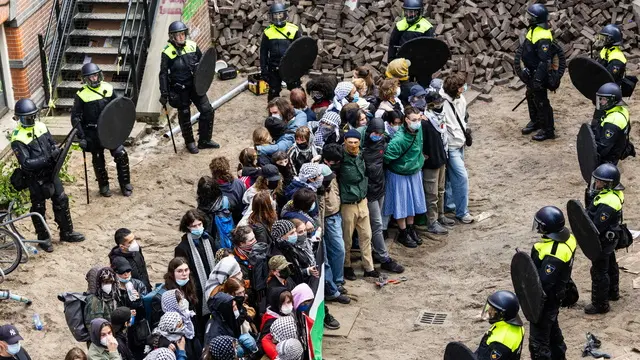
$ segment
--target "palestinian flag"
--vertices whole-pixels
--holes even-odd
[[[320,241],[316,255],[316,263],[320,273],[319,279],[312,278],[309,284],[314,293],[314,301],[309,311],[309,316],[305,316],[307,338],[306,341],[308,345],[308,359],[313,360],[322,360],[322,346],[324,326],[325,311],[324,292],[324,286],[325,280],[323,243]]]

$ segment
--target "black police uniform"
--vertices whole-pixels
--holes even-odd
[[[479,346],[475,353],[478,360],[493,360],[497,359],[504,360],[521,360],[521,352],[524,334],[524,328],[521,326],[510,324],[505,321],[499,321],[491,325],[492,326],[483,337]]]
[[[621,229],[619,225],[622,223],[622,207],[624,200],[624,195],[622,190],[603,189],[593,198],[587,210],[588,215],[599,232],[602,251],[600,257],[592,261],[591,273],[592,283],[592,303],[598,310],[607,311],[609,308],[609,300],[617,300],[619,297],[619,268],[616,259],[615,250],[620,234]]]
[[[282,88],[281,84],[282,80],[279,73],[280,62],[286,51],[293,41],[301,37],[300,31],[296,25],[285,21],[284,26],[278,27],[274,24],[272,24],[264,30],[260,47],[260,59],[261,73],[268,83],[269,87],[268,100],[278,97]],[[287,89],[291,90],[301,86],[300,79],[290,84],[287,82]]]
[[[606,47],[601,50],[599,55],[596,60],[602,65],[606,68],[613,77],[615,82],[620,85],[625,76],[626,68],[626,64],[627,60],[624,54],[618,46],[613,46],[609,47]]]
[[[600,163],[611,163],[616,165],[621,158],[624,151],[627,146],[629,139],[630,124],[629,119],[629,112],[626,107],[619,105],[607,110],[603,111],[600,119],[596,126],[592,126],[597,146],[597,150],[599,155]]]
[[[566,345],[558,321],[559,308],[566,295],[567,288],[570,281],[575,250],[577,245],[575,237],[568,233],[568,239],[564,241],[556,241],[543,235],[538,243],[534,244],[531,251],[531,257],[538,271],[544,292],[547,296],[540,319],[537,323],[530,323],[529,348],[532,360],[565,359]],[[568,231],[565,227],[564,231]]]
[[[190,106],[192,102],[200,113],[198,124],[198,145],[210,142],[212,137],[214,117],[214,112],[207,95],[198,95],[195,89],[193,75],[202,56],[202,52],[194,41],[186,40],[183,46],[169,42],[165,47],[161,56],[160,74],[159,75],[161,96],[168,100],[169,104],[178,110],[178,117],[182,135],[187,145],[195,142],[191,122]]]
[[[535,124],[535,128],[544,130],[549,135],[554,136],[554,121],[553,110],[548,99],[547,82],[549,65],[552,60],[552,45],[553,37],[550,30],[537,25],[529,27],[523,45],[522,60],[530,75],[530,79],[524,79],[527,85],[526,96],[531,122]]]
[[[401,20],[396,23],[390,35],[388,49],[388,62],[390,62],[397,57],[397,53],[402,45],[407,42],[416,38],[425,37],[431,38],[435,36],[435,29],[431,23],[426,19],[422,17],[414,23],[409,23],[405,16]]]
[[[36,212],[45,217],[46,209],[46,199],[51,199],[53,204],[54,218],[60,229],[61,240],[66,241],[73,232],[73,225],[69,208],[69,202],[61,181],[57,174],[53,177],[53,171],[60,152],[52,136],[43,122],[35,122],[33,127],[23,127],[20,122],[12,134],[11,141],[11,147],[26,178],[30,194],[31,206],[30,212]],[[48,235],[44,224],[37,217],[31,217],[39,240],[48,239]]]
[[[104,152],[105,148],[101,144],[98,134],[98,120],[103,110],[109,103],[117,98],[114,92],[112,85],[106,82],[102,81],[98,87],[94,88],[89,85],[84,85],[82,89],[77,92],[74,98],[74,103],[71,113],[71,120],[73,127],[80,123],[78,134],[79,139],[87,141],[85,150],[91,152],[92,156],[92,163],[99,186],[102,192],[105,186],[108,190],[109,183],[108,170],[107,172]],[[125,189],[125,187],[130,186],[130,179],[129,158],[123,144],[115,149],[108,149],[115,160],[119,185],[123,192],[130,189]]]

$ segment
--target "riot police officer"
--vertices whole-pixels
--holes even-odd
[[[635,156],[635,151],[629,140],[630,126],[629,110],[622,101],[622,93],[620,87],[615,83],[606,83],[599,88],[596,94],[596,110],[601,115],[597,122],[592,124],[592,128],[595,137],[600,163],[610,163],[617,165],[618,161],[625,158],[630,155]]]
[[[547,296],[545,300],[542,313],[537,323],[530,322],[529,349],[532,360],[553,359],[565,359],[566,345],[558,321],[559,309],[568,296],[568,292],[574,292],[570,297],[576,300],[577,289],[571,280],[572,265],[577,244],[576,239],[566,227],[564,215],[560,209],[554,206],[545,206],[536,213],[534,219],[534,228],[542,235],[540,241],[534,244],[531,251],[531,257],[537,269],[544,292]]]
[[[602,29],[597,37],[595,44],[595,47],[601,49],[597,61],[607,69],[613,77],[615,82],[620,86],[625,75],[627,59],[620,48],[623,42],[623,36],[621,31],[616,24],[608,24]]]
[[[495,359],[508,360],[519,360],[521,356],[522,343],[525,332],[522,321],[518,314],[520,306],[517,298],[515,294],[509,291],[502,290],[494,293],[488,297],[487,301],[482,313],[482,318],[492,324],[491,328],[484,335],[478,348],[475,353],[478,360],[491,360]]]
[[[214,111],[206,95],[197,95],[195,88],[193,75],[202,56],[202,52],[194,41],[187,39],[188,29],[184,22],[176,21],[169,24],[169,40],[162,53],[159,78],[161,96],[159,101],[166,108],[167,103],[178,110],[178,119],[182,134],[188,151],[193,154],[197,154],[199,149],[220,148],[219,144],[211,140],[212,136],[214,119]],[[191,121],[190,106],[192,102],[200,113],[198,124],[198,143],[196,147]]]
[[[44,123],[36,121],[38,109],[31,99],[21,99],[15,105],[15,115],[18,121],[18,125],[11,135],[11,146],[20,166],[18,170],[20,175],[18,183],[11,182],[18,190],[28,188],[30,193],[31,207],[31,212],[36,212],[45,217],[46,209],[46,199],[51,199],[53,204],[54,218],[60,229],[60,240],[68,242],[79,242],[85,239],[83,235],[73,230],[73,225],[69,208],[69,201],[58,175],[52,173],[61,152]],[[48,236],[45,225],[37,217],[31,217],[39,240],[47,240]],[[38,245],[46,252],[53,252],[53,247],[51,243]]]
[[[622,208],[624,201],[623,186],[620,182],[620,172],[616,166],[606,162],[595,169],[592,175],[587,213],[599,233],[602,252],[596,260],[592,260],[591,275],[592,280],[591,303],[583,311],[588,314],[606,313],[610,310],[609,301],[615,301],[619,299],[619,270],[615,254],[616,246],[621,233],[620,225],[623,220]]]
[[[408,41],[420,37],[435,37],[435,29],[431,23],[423,16],[423,4],[422,0],[404,0],[403,7],[404,17],[395,24],[390,36],[388,48],[388,63],[397,58],[397,53],[401,46]]]
[[[292,42],[301,37],[298,27],[294,24],[287,22],[287,10],[284,4],[278,3],[273,3],[269,10],[271,25],[265,29],[262,38],[260,48],[260,56],[261,76],[269,83],[268,102],[280,95],[282,81],[279,72],[280,63],[282,58]],[[300,80],[291,84],[287,84],[287,88],[290,90],[301,86]]]
[[[522,71],[521,79],[527,86],[526,97],[529,110],[530,122],[521,130],[524,136],[538,130],[537,134],[532,137],[533,140],[542,141],[555,138],[553,110],[549,101],[547,87],[549,66],[552,59],[552,45],[553,37],[552,33],[548,28],[548,11],[543,4],[536,3],[528,7],[527,11],[528,29],[522,51],[522,60],[525,66]]]
[[[104,148],[100,142],[98,134],[98,118],[108,103],[116,99],[113,86],[104,80],[101,69],[94,63],[86,63],[81,70],[82,78],[84,85],[76,94],[74,98],[74,105],[71,112],[71,122],[74,127],[78,127],[78,136],[81,148],[86,151],[91,152],[94,171],[99,185],[100,196],[108,197],[112,195],[109,186],[109,179],[105,161]],[[122,194],[127,197],[132,194],[133,187],[130,183],[130,174],[128,154],[122,145],[110,152],[116,164],[118,180]]]

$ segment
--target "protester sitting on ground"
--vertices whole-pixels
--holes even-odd
[[[340,129],[341,119],[338,112],[331,111],[327,111],[322,117],[320,121],[319,126],[314,135],[314,143],[319,148],[324,148],[325,145],[332,143],[342,144],[344,140],[342,132]]]
[[[195,312],[196,316],[190,318],[193,324],[196,332],[200,337],[204,333],[204,329],[208,316],[201,316],[202,309],[200,305],[202,300],[202,296],[198,295],[197,287],[191,272],[188,262],[184,257],[176,257],[169,262],[168,269],[164,276],[165,286],[166,291],[177,289],[182,293],[188,302],[189,310]],[[162,314],[152,315],[152,319],[157,318],[159,319]]]
[[[113,259],[118,256],[124,257],[130,264],[132,271],[131,275],[135,279],[142,281],[148,291],[152,291],[152,286],[150,282],[146,264],[140,245],[135,238],[135,234],[130,230],[126,228],[121,228],[115,231],[114,237],[116,245],[109,254],[110,261],[113,263]]]
[[[211,176],[219,185],[223,195],[227,197],[229,202],[229,209],[233,216],[234,223],[237,223],[241,219],[243,210],[242,199],[244,192],[247,190],[241,180],[235,179],[231,173],[229,160],[225,157],[216,157],[211,160],[209,167]]]
[[[443,108],[448,134],[448,161],[446,171],[445,200],[445,212],[451,212],[455,211],[455,215],[458,220],[465,224],[469,224],[473,222],[474,218],[469,212],[468,205],[469,197],[468,174],[464,160],[464,149],[466,145],[466,137],[464,132],[467,128],[467,103],[463,94],[466,88],[464,75],[460,73],[456,73],[446,77],[440,94],[445,100]]]
[[[243,278],[241,269],[234,256],[228,256],[221,259],[213,268],[206,282],[205,291],[208,299],[222,290],[222,286],[229,277],[234,277],[242,282]]]
[[[381,117],[384,121],[385,127],[385,139],[387,143],[393,138],[404,122],[404,117],[402,113],[398,111],[392,110],[394,111],[387,111],[383,112]]]
[[[414,248],[423,243],[414,228],[414,215],[426,213],[426,208],[421,170],[424,162],[424,156],[422,155],[423,139],[421,128],[421,122],[422,116],[418,110],[410,106],[405,109],[405,123],[388,145],[384,155],[384,162],[387,166],[385,190],[386,196],[382,213],[387,216],[393,216],[398,224],[399,230],[397,241],[406,247]]]
[[[80,347],[75,347],[71,349],[70,349],[67,353],[64,360],[87,360],[87,356],[83,349],[78,348]],[[0,351],[0,356],[4,355]],[[25,359],[30,360],[30,356]]]
[[[273,139],[269,131],[266,127],[257,127],[252,134],[252,140],[255,149],[260,146],[264,146],[273,144]],[[267,164],[271,164],[272,163],[270,155],[262,154],[258,153],[257,162],[258,166],[263,166]],[[280,120],[279,118],[274,120]]]
[[[88,360],[122,360],[122,358],[118,351],[118,342],[114,336],[110,322],[102,318],[96,318],[91,320],[90,327],[88,327],[91,341],[88,352]]]
[[[111,319],[111,314],[116,307],[117,299],[116,300],[117,292],[114,288],[116,285],[116,274],[111,268],[105,267],[98,271],[95,278],[96,284],[95,289],[95,293],[87,296],[85,300],[86,304],[84,310],[84,320],[86,329],[91,329],[91,324],[92,320],[100,318],[103,319]]]
[[[262,348],[266,356],[273,360],[278,358],[278,353],[276,347],[277,344],[289,339],[298,339],[298,330],[295,317],[290,315],[291,316],[283,316],[277,319],[275,319],[270,328],[270,333],[261,339]]]
[[[215,337],[224,335],[233,337],[234,339],[238,339],[240,346],[237,347],[237,353],[238,357],[244,357],[257,351],[257,346],[254,338],[248,333],[243,335],[241,332],[241,325],[245,320],[239,318],[240,312],[235,301],[233,296],[223,292],[219,292],[208,300],[208,305],[211,312],[211,317],[207,324],[205,340],[207,344]]]
[[[258,154],[255,148],[245,148],[240,152],[239,156],[238,173],[238,177],[243,183],[246,189],[249,189],[255,182],[261,173],[261,169],[258,163]]]
[[[313,161],[316,162],[320,159],[315,145],[311,141],[311,132],[307,126],[296,129],[295,138],[295,142],[291,148],[288,151],[289,162],[293,165],[294,174],[297,175],[302,165]]]
[[[117,350],[123,360],[135,360],[143,357],[144,343],[141,344],[140,351],[137,358],[133,353],[130,347],[130,343],[129,339],[134,333],[130,328],[130,321],[132,317],[131,309],[125,306],[121,306],[114,310],[111,316],[111,322],[113,334],[118,343]]]
[[[176,359],[197,359],[202,351],[200,346],[195,353],[188,354],[187,351],[184,329],[184,325],[180,314],[173,312],[167,312],[162,316],[158,325],[152,332],[148,339],[148,347],[151,352],[146,359],[154,353],[159,354],[169,355],[175,351]],[[165,350],[158,350],[163,348],[169,350],[169,353]],[[160,360],[165,358],[155,358]]]
[[[23,345],[19,342],[25,339],[19,334],[18,329],[13,325],[10,324],[6,325],[0,326],[0,359],[8,359],[31,360],[31,359],[27,351],[21,346]]]
[[[202,360],[237,360],[237,340],[232,337],[228,336],[219,336],[212,339],[205,348],[203,352]]]
[[[280,173],[283,180],[283,188],[289,185],[293,179],[294,175],[293,167],[291,163],[289,162],[289,158],[286,152],[282,151],[278,151],[272,155],[271,160],[272,162],[277,168]]]
[[[316,114],[308,105],[307,100],[307,96],[305,92],[302,88],[297,88],[290,91],[290,101],[295,110],[301,111],[305,113],[307,117],[307,123],[317,121]]]
[[[302,360],[304,353],[304,349],[302,343],[297,339],[287,339],[277,344],[276,348],[277,352],[277,356],[276,360]]]
[[[276,166],[268,164],[262,167],[261,175],[253,186],[250,187],[245,193],[242,200],[245,207],[243,214],[243,218],[238,222],[238,225],[246,225],[250,216],[252,213],[252,204],[254,196],[261,191],[266,191],[270,193],[273,200],[274,209],[277,209],[278,203],[277,199],[280,199],[280,202],[284,202],[284,193],[282,179]]]
[[[277,213],[273,206],[273,199],[268,191],[259,191],[254,197],[252,203],[252,212],[248,219],[248,223],[251,227],[255,235],[257,241],[271,245],[273,241],[271,237],[271,228],[273,224],[277,219]]]

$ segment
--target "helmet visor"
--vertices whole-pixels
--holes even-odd
[[[271,19],[274,24],[282,24],[286,19],[286,12],[279,12],[271,14]]]
[[[188,31],[181,31],[169,34],[169,37],[171,41],[179,45],[183,45],[186,41],[186,39],[188,35]]]
[[[609,41],[609,36],[605,34],[597,34],[596,37],[594,44],[595,47],[597,48],[601,48],[605,46]]]
[[[596,109],[599,110],[605,110],[609,108],[610,102],[613,99],[609,96],[605,95],[598,95],[597,93],[596,98]]]
[[[419,18],[420,14],[420,10],[416,9],[404,9],[404,14],[407,20],[411,22],[416,20]]]
[[[481,318],[486,321],[492,322],[493,321],[497,318],[498,314],[498,310],[493,307],[489,302],[488,299],[483,310],[481,314]]]
[[[101,70],[100,72],[86,76],[83,77],[83,83],[90,86],[91,87],[95,88],[101,85],[99,84],[105,79]]]
[[[542,224],[534,217],[532,225],[532,231],[536,231],[538,233],[542,234],[543,232],[543,224]]]
[[[536,16],[528,12],[526,14],[526,23],[530,26],[536,25],[538,22],[538,20]]]
[[[603,189],[607,188],[611,188],[611,181],[604,180],[600,179],[595,178],[597,177],[592,176],[589,189],[591,193],[596,193]]]

